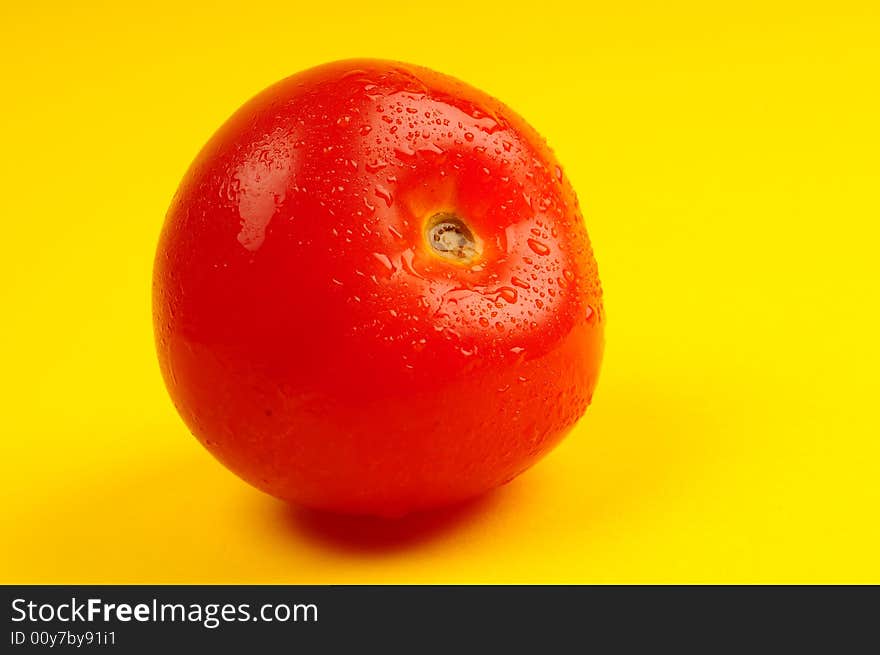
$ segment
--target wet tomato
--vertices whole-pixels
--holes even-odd
[[[208,142],[189,169],[174,198],[161,235],[154,267],[154,322],[160,365],[172,399],[191,430],[212,454],[245,480],[276,497],[334,511],[395,516],[464,499],[511,480],[555,446],[587,409],[596,383],[603,345],[603,309],[596,265],[573,189],[544,141],[526,122],[499,101],[453,78],[419,67],[387,61],[355,60],[329,64],[294,75],[263,91],[234,114]]]

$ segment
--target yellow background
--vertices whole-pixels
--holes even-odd
[[[348,583],[375,582],[880,582],[880,426],[878,422],[878,244],[880,240],[880,11],[876,2],[665,2],[513,3],[381,1],[192,3],[179,0],[132,9],[127,3],[4,3],[0,16],[2,235],[0,261],[0,376],[3,511],[0,582],[159,582]],[[593,408],[561,447],[511,485],[465,507],[389,524],[321,516],[286,507],[246,486],[212,459],[187,432],[165,393],[154,356],[149,300],[153,250],[168,203],[188,164],[212,132],[245,100],[275,80],[320,62],[354,56],[377,56],[422,64],[462,78],[509,103],[549,139],[582,199],[604,282],[608,317],[606,360]]]

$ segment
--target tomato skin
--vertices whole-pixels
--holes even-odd
[[[584,413],[593,395],[602,354],[604,315],[597,269],[574,192],[542,138],[505,105],[464,83],[424,68],[388,61],[355,60],[332,63],[294,75],[263,91],[234,114],[207,143],[186,174],[168,212],[156,255],[153,290],[154,325],[161,369],[174,404],[194,434],[226,466],[253,485],[279,498],[338,512],[395,516],[468,498],[511,480],[552,448]],[[465,264],[439,258],[425,239],[425,219],[443,210],[460,216],[482,243],[482,255]]]

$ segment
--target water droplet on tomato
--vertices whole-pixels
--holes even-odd
[[[376,160],[365,163],[365,168],[369,173],[374,173],[388,166],[387,162],[380,160]]]
[[[544,256],[550,253],[550,248],[545,244],[535,239],[529,238],[527,242],[532,251],[539,255]]]
[[[501,287],[496,292],[498,296],[507,302],[511,304],[517,303],[518,295],[517,290],[510,287]]]
[[[388,256],[382,253],[374,252],[373,255],[387,270],[393,272],[395,268],[392,262]]]
[[[424,152],[436,154],[443,154],[444,152],[443,148],[434,143],[430,143],[418,148],[418,152]]]
[[[374,189],[377,196],[384,200],[387,206],[391,207],[393,203],[393,198],[392,194],[388,189],[381,185],[376,184]]]
[[[395,155],[403,161],[408,162],[416,155],[416,151],[408,144],[404,144],[394,148]]]
[[[414,266],[415,254],[412,248],[407,248],[401,255],[400,263],[402,268],[411,275],[420,279],[424,279],[423,276],[418,273]]]

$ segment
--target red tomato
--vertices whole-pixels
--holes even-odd
[[[203,148],[184,178],[168,212],[155,261],[153,306],[159,360],[172,400],[191,430],[214,456],[249,483],[279,498],[339,512],[392,516],[466,499],[511,480],[555,446],[589,406],[597,378],[603,343],[601,286],[576,197],[554,156],[534,129],[501,102],[453,78],[419,67],[388,61],[355,60],[328,64],[294,75],[263,91],[234,114]]]

